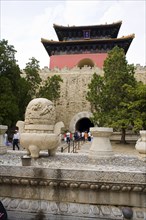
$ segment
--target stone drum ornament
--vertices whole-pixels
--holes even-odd
[[[90,130],[93,136],[93,140],[89,151],[89,158],[96,159],[98,159],[104,157],[112,157],[114,156],[111,143],[110,144],[110,139],[109,139],[113,132],[113,128],[99,127],[91,127]]]

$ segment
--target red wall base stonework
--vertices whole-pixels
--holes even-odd
[[[106,59],[107,55],[107,53],[102,53],[98,54],[81,54],[67,55],[69,54],[65,55],[54,55],[50,57],[50,67],[48,68],[53,69],[56,67],[59,67],[57,68],[61,69],[65,67],[68,67],[70,69],[76,66],[78,66],[78,64],[81,60],[86,59],[90,59],[94,64],[95,65],[100,68],[104,67],[103,66],[104,60]]]

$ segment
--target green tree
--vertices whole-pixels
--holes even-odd
[[[64,81],[62,79],[59,75],[55,75],[51,77],[48,77],[44,85],[40,87],[39,94],[38,92],[38,97],[41,97],[46,98],[50,100],[55,102],[60,96],[60,83]]]
[[[99,97],[100,99],[99,94],[102,90],[104,83],[103,85],[104,81],[103,83],[103,77],[100,77],[102,76],[95,74],[97,73],[94,73],[92,79],[91,78],[91,82],[88,86],[89,90],[87,93],[87,98],[89,102],[90,100],[91,106],[91,110],[94,111],[98,111],[99,109],[99,105],[98,103],[100,102]]]
[[[9,45],[7,40],[1,40],[0,43],[0,104],[1,102],[0,109],[0,123],[3,124],[7,125],[10,127],[15,125],[18,119],[19,120],[23,120],[24,118],[24,114],[26,107],[28,103],[31,99],[30,92],[29,93],[30,86],[26,80],[26,79],[21,77],[21,71],[18,65],[17,66],[17,61],[15,58],[15,53],[17,52],[12,45]]]
[[[14,94],[13,93],[12,86],[9,79],[7,77],[1,76],[0,76],[0,124],[11,126],[14,125],[19,118],[19,109],[17,104],[17,100]]]
[[[15,53],[17,52],[14,48],[14,46],[8,44],[8,41],[4,40],[3,40],[1,41],[0,42],[0,76],[2,76],[7,77],[10,81],[12,88],[14,94],[17,95],[17,82],[19,78],[20,80],[20,74],[21,72],[19,67],[15,58]]]
[[[128,86],[130,85],[125,85],[125,88],[130,98],[130,101],[126,102],[128,103],[123,103],[123,105],[125,105],[128,109],[130,113],[131,111],[131,116],[133,124],[133,127],[134,131],[145,130],[146,130],[146,85],[141,82],[137,82],[136,87]]]
[[[1,40],[0,43],[0,104],[1,102],[0,109],[0,123],[3,124],[10,126],[14,124],[18,120],[19,116],[19,108],[18,103],[19,101],[17,96],[18,92],[18,81],[20,78],[20,74],[21,72],[19,67],[15,58],[15,55],[16,51],[13,46],[8,44],[8,41],[4,40]]]
[[[40,66],[39,65],[39,61],[37,60],[33,57],[29,59],[31,61],[27,63],[25,69],[24,69],[26,76],[25,78],[29,85],[29,95],[31,95],[31,99],[32,98],[36,97],[36,95],[38,91],[41,81],[42,81],[40,76],[39,73]]]
[[[28,104],[31,100],[32,98],[30,92],[30,85],[25,78],[21,77],[18,81],[18,91],[17,95],[19,111],[19,120],[22,119],[20,120],[24,120],[25,112],[26,108]]]
[[[125,89],[126,85],[130,86],[135,89],[137,83],[134,77],[134,72],[135,70],[133,65],[128,65],[124,52],[124,50],[116,47],[108,53],[108,56],[104,63],[103,69],[104,69],[104,77],[96,76],[96,79],[94,74],[93,79],[89,85],[89,90],[87,94],[87,99],[93,107],[93,123],[99,126],[105,126],[112,127],[117,130],[122,130],[121,142],[126,143],[125,139],[126,129],[132,126],[133,122],[132,112],[128,108],[127,104],[132,98],[130,94],[131,93],[127,94],[127,90]],[[97,90],[96,94],[93,93]],[[95,83],[94,78],[96,81]]]

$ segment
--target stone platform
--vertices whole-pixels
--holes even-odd
[[[10,220],[16,220],[21,218],[23,220],[33,219],[50,220],[67,219],[71,220],[94,219],[124,220],[123,209],[124,208],[130,207],[130,211],[133,215],[132,220],[142,220],[146,219],[146,164],[137,157],[137,155],[126,155],[119,153],[115,153],[114,157],[108,158],[101,158],[97,160],[90,159],[86,148],[85,152],[78,152],[77,154],[67,153],[59,153],[59,151],[55,157],[48,157],[48,155],[45,151],[40,154],[40,158],[31,160],[31,166],[22,166],[21,156],[25,154],[25,151],[14,151],[8,150],[8,154],[0,155],[0,198],[7,210],[10,218]]]

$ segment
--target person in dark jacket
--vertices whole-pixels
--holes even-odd
[[[0,202],[0,220],[8,220],[8,218],[6,210],[3,205],[1,201]]]

